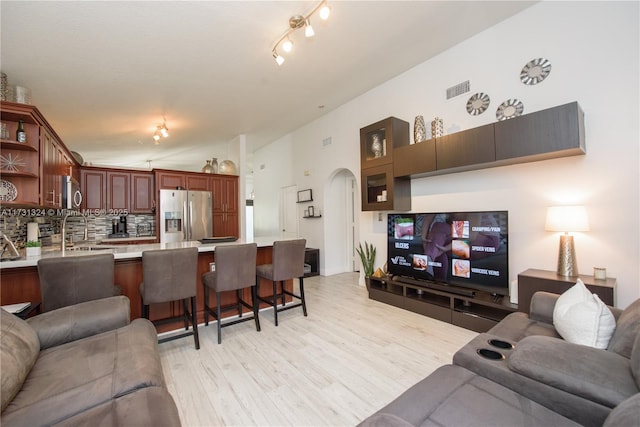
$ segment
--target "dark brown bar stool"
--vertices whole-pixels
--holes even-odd
[[[119,294],[119,288],[114,285],[114,256],[109,252],[96,255],[87,255],[72,257],[66,257],[46,258],[38,260],[38,272],[40,284],[43,311],[48,311],[88,301],[111,297]]]
[[[258,306],[256,298],[256,271],[257,243],[220,246],[215,248],[215,271],[208,272],[202,275],[202,280],[204,288],[205,308],[205,326],[208,326],[210,313],[217,321],[218,344],[221,344],[221,328],[253,319],[249,317],[242,318],[242,310],[243,306],[252,310],[257,332],[261,330],[259,321]],[[221,306],[221,292],[236,290],[237,303]],[[222,323],[221,312],[237,309],[238,319]],[[242,299],[242,289],[251,287],[251,305]],[[216,307],[215,311],[209,306],[210,296],[210,290],[216,291]]]
[[[256,272],[259,284],[259,278],[264,278],[273,282],[273,296],[269,299],[261,297],[257,294],[258,299],[273,306],[275,325],[278,326],[278,319],[277,315],[278,311],[282,311],[302,306],[304,316],[307,316],[306,304],[305,300],[303,283],[304,269],[304,263],[306,240],[303,239],[278,241],[273,243],[272,258],[272,264],[264,264],[256,267]],[[299,286],[300,294],[298,295],[285,289],[285,281],[297,278],[299,279]],[[285,306],[285,296],[287,295],[300,299],[300,303]],[[281,292],[277,293],[278,281],[281,286]],[[282,306],[278,309],[278,299],[281,299]]]
[[[140,291],[143,317],[149,320],[149,304],[162,303],[181,300],[183,305],[183,314],[169,318],[153,321],[155,325],[167,323],[180,319],[184,320],[185,332],[188,328],[190,322],[194,330],[160,339],[160,343],[193,335],[196,349],[200,349],[197,325],[196,301],[197,283],[197,267],[198,253],[197,248],[182,248],[180,249],[155,250],[143,251],[142,255],[143,273],[143,281],[140,285]],[[190,299],[191,310],[189,310],[187,300]]]

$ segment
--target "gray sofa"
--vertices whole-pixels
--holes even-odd
[[[477,336],[454,355],[453,364],[442,367],[361,423],[362,426],[426,426],[430,425],[451,426],[468,425],[491,426],[543,425],[636,426],[640,419],[640,299],[624,310],[611,309],[617,321],[615,331],[606,350],[568,343],[560,337],[553,326],[553,311],[558,295],[538,291],[532,299],[530,315],[518,312],[509,315],[488,332]]]
[[[156,330],[148,320],[139,319],[129,322],[130,310],[128,297],[116,296],[69,306],[41,314],[25,321],[0,309],[2,382],[1,387],[2,411],[0,421],[3,426],[39,426],[62,425],[66,426],[161,425],[179,426],[180,422],[176,405],[164,385],[164,380],[158,351]]]

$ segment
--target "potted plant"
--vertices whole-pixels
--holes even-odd
[[[364,245],[364,250],[361,243],[359,247],[355,249],[360,257],[363,268],[363,272],[365,277],[365,283],[369,289],[369,279],[374,273],[374,266],[376,254],[376,249],[373,245],[368,243],[365,240]]]
[[[37,240],[30,240],[25,243],[26,251],[26,256],[29,257],[40,256],[41,254],[41,242]]]

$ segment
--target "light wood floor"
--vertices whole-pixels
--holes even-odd
[[[451,362],[454,353],[478,334],[464,329],[368,299],[366,288],[357,285],[358,273],[348,273],[327,277],[305,278],[308,317],[303,317],[301,307],[279,313],[279,327],[274,327],[272,310],[260,312],[262,332],[257,332],[253,321],[222,328],[222,345],[217,345],[216,323],[199,327],[201,350],[195,350],[192,337],[160,344],[161,359],[168,388],[177,403],[182,423],[186,426],[354,426],[440,366]]]

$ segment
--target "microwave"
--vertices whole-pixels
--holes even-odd
[[[82,194],[80,190],[80,183],[71,176],[62,176],[62,208],[67,209],[78,209],[81,207],[82,199]]]

